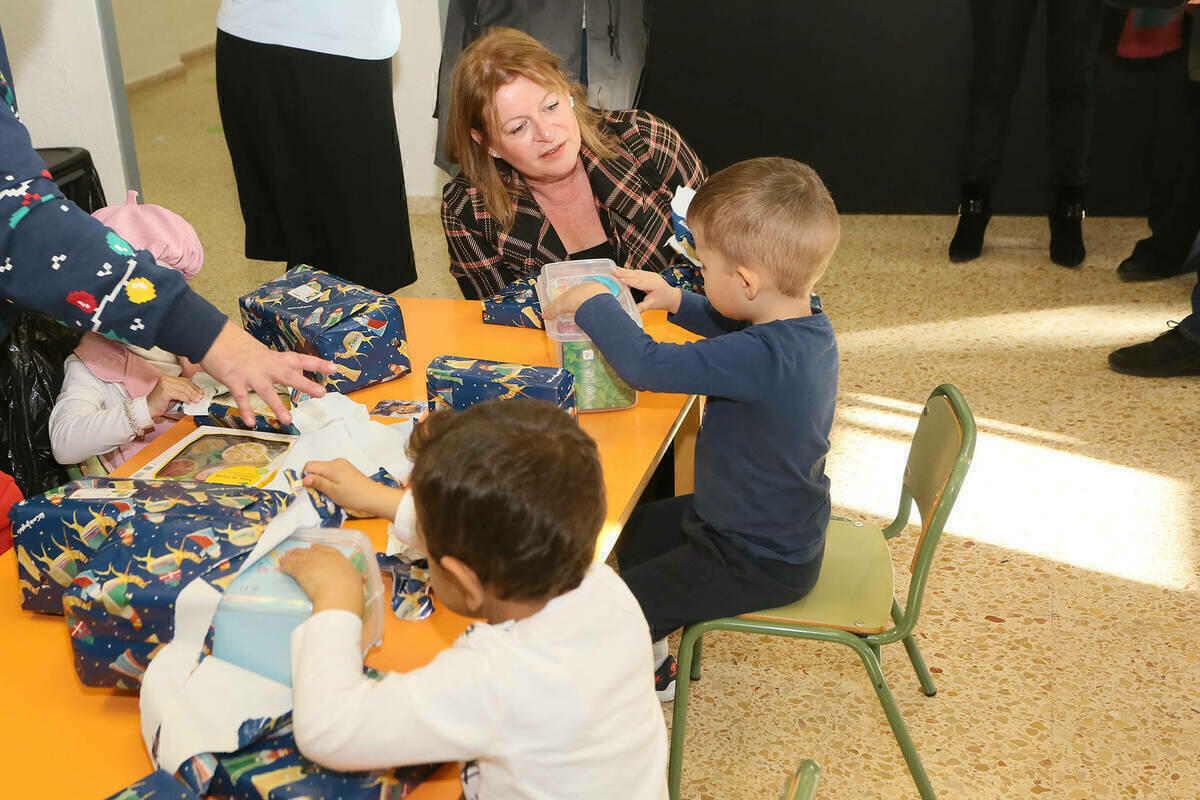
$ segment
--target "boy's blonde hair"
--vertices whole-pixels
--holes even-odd
[[[499,127],[494,102],[497,91],[519,77],[524,77],[547,90],[567,95],[574,100],[573,111],[579,125],[582,144],[602,159],[614,157],[613,139],[600,130],[601,113],[587,105],[588,93],[581,85],[569,83],[559,66],[559,59],[533,37],[513,28],[495,27],[468,46],[459,57],[452,71],[444,151],[447,158],[460,165],[467,180],[481,192],[486,210],[505,230],[512,226],[515,215],[512,199],[518,194],[517,188],[501,174],[488,152],[488,140],[494,137]],[[478,131],[484,141],[476,142],[470,134],[472,130]]]
[[[703,246],[717,251],[734,265],[759,267],[767,271],[783,294],[797,298],[811,288],[824,272],[840,240],[840,221],[833,199],[815,170],[803,163],[780,157],[763,157],[736,163],[712,175],[698,191],[688,210],[687,224],[703,241]]]

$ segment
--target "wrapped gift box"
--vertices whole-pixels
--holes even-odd
[[[235,800],[276,800],[305,797],[345,800],[398,800],[409,795],[435,772],[438,765],[420,765],[381,771],[342,773],[329,770],[310,761],[300,754],[292,735],[289,731],[260,741],[231,754],[216,755],[216,769],[208,791],[211,796],[229,797]]]
[[[187,481],[98,478],[83,478],[13,506],[9,514],[17,548],[18,576],[24,609],[45,613],[63,614],[62,592],[85,567],[94,553],[105,543],[121,523],[141,512],[175,516],[200,513],[217,520],[267,522],[291,500],[281,492]]]
[[[482,301],[482,323],[516,327],[542,329],[545,327],[541,311],[541,305],[536,294],[536,276],[520,279],[504,287],[496,294]]]
[[[432,360],[427,370],[427,390],[431,410],[451,409],[460,411],[485,400],[497,398],[502,400],[524,398],[548,401],[575,415],[575,380],[570,372],[560,368],[533,366],[443,355]]]
[[[319,356],[335,363],[338,368],[335,374],[314,376],[329,390],[346,393],[366,386],[401,377],[411,371],[403,319],[397,300],[361,286],[343,281],[324,272],[301,265],[239,299],[243,324],[247,331],[269,347],[280,351],[292,350]]]
[[[158,770],[145,778],[117,793],[110,796],[106,800],[200,800],[200,796],[178,779],[163,770]]]
[[[173,638],[176,597],[182,588],[200,576],[221,590],[233,579],[238,568],[254,547],[268,523],[236,519],[219,520],[199,515],[138,514],[124,522],[65,590],[62,601],[74,653],[76,670],[83,685],[133,689],[140,685],[142,674],[157,651]]]

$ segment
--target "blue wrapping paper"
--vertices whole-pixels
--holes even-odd
[[[434,609],[427,558],[407,559],[398,555],[388,555],[376,552],[376,558],[382,572],[390,574],[392,578],[390,605],[395,616],[401,620],[412,621],[424,619],[433,613]]]
[[[216,755],[216,771],[208,789],[212,794],[237,800],[283,800],[291,798],[336,798],[340,800],[395,800],[406,797],[435,772],[439,765],[418,765],[381,771],[340,773],[321,767],[300,755],[291,731],[287,731],[259,741],[232,754]]]
[[[496,294],[482,301],[482,323],[516,327],[542,329],[545,327],[540,304],[536,294],[536,276],[520,279],[504,287]]]
[[[181,781],[163,770],[158,770],[119,792],[110,796],[105,800],[200,800],[200,795],[195,792]]]
[[[202,508],[191,514],[141,513],[129,518],[101,545],[64,593],[62,601],[78,674],[83,685],[132,689],[139,688],[143,672],[161,647],[173,639],[176,597],[185,585],[202,577],[221,592],[228,586],[268,525],[270,518],[212,517]],[[337,527],[345,518],[345,512],[315,490],[299,488],[312,496],[323,526]]]
[[[685,291],[704,294],[702,272],[684,262],[671,267],[661,273],[663,277],[669,285],[678,287]]]
[[[267,521],[286,506],[290,499],[282,493],[250,488],[186,481],[121,479],[97,477],[80,479],[13,506],[9,514],[14,535],[23,608],[42,613],[63,614],[63,591],[123,522],[142,512],[174,516],[202,513],[213,519]]]
[[[207,425],[212,426],[272,433],[280,433],[292,435],[299,435],[300,431],[293,425],[280,423],[274,416],[261,413],[256,413],[254,426],[248,428],[242,420],[240,412],[237,406],[215,401],[209,403],[208,414],[196,415],[192,418],[198,427]]]
[[[345,393],[408,374],[411,368],[402,314],[396,299],[302,265],[240,298],[242,321],[246,330],[269,347],[282,351],[290,350],[319,356],[335,363],[339,369],[334,374],[314,376],[328,390]]]
[[[427,370],[427,391],[431,410],[451,409],[460,411],[485,400],[496,398],[502,400],[523,398],[545,400],[558,406],[572,415],[576,413],[575,383],[573,375],[568,371],[560,368],[523,365],[444,355],[432,360]]]

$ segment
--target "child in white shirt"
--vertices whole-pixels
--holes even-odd
[[[361,650],[362,578],[342,555],[329,547],[290,551],[281,564],[313,599],[313,616],[294,632],[292,640],[294,731],[299,748],[309,758],[334,769],[359,770],[442,761],[462,761],[466,798],[666,798],[667,735],[652,679],[651,651],[647,625],[635,598],[610,568],[594,561],[597,536],[605,515],[605,491],[596,445],[569,416],[550,404],[533,401],[489,401],[458,414],[436,412],[415,428],[409,447],[414,463],[411,486],[418,542],[430,557],[431,581],[440,606],[480,619],[427,666],[376,681],[363,676]],[[396,519],[405,492],[380,486],[341,460],[309,463],[305,481],[345,507]]]
[[[116,468],[173,423],[164,415],[175,402],[199,402],[204,393],[189,378],[198,371],[198,366],[158,348],[147,350],[125,343],[114,341],[89,332],[84,336],[74,353],[65,360],[63,385],[48,423],[53,456],[62,465],[81,463],[88,473],[105,474]],[[189,281],[203,265],[203,250],[194,228],[176,214],[160,206],[137,204],[137,191],[130,191],[125,205],[105,207],[92,214],[132,246],[150,251],[160,265],[179,270]]]

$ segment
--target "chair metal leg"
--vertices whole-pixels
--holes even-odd
[[[679,800],[680,795],[681,773],[687,711],[687,706],[694,656],[699,654],[703,628],[695,625],[684,629],[680,643],[675,695],[672,719],[668,772],[668,788],[670,800]]]
[[[861,640],[856,639],[852,642],[847,642],[859,655],[874,686],[877,695],[907,764],[922,800],[936,800],[936,796],[893,695],[884,677],[878,661],[874,656],[869,645]]]
[[[693,660],[690,675],[691,681],[698,681],[701,677],[701,662],[703,639],[703,631],[697,636],[693,650]]]
[[[919,680],[923,693],[929,697],[935,696],[937,691],[930,672],[925,662],[912,633],[902,639],[907,654]],[[892,614],[893,621],[899,624],[902,612],[897,601],[893,597]]]

